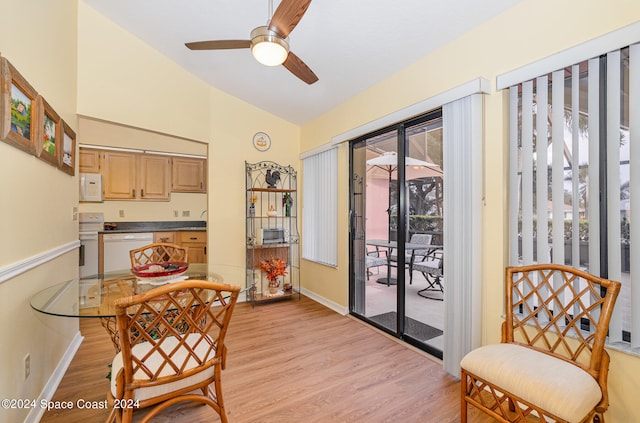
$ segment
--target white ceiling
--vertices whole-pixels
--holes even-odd
[[[184,42],[224,39],[248,39],[252,28],[267,24],[269,0],[84,0],[85,3],[210,85],[300,126],[317,117],[517,3],[522,0],[314,0],[289,38],[291,50],[315,72],[320,80],[312,85],[305,84],[281,66],[269,67],[259,64],[252,56],[249,49],[206,51],[193,51],[186,48]],[[274,0],[273,9],[277,8],[281,0]]]

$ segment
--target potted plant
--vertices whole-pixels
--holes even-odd
[[[291,216],[291,213],[292,197],[290,193],[285,193],[282,198],[282,206],[284,207],[285,211],[285,216]]]
[[[270,294],[277,294],[280,283],[278,277],[283,276],[287,274],[286,269],[286,265],[281,258],[273,258],[266,261],[261,261],[261,270],[266,273],[266,277],[269,282],[269,286],[268,284]]]

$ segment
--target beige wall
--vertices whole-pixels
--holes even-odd
[[[15,277],[2,277],[2,270],[19,268],[19,263],[61,246],[71,244],[78,239],[77,222],[72,220],[72,208],[77,205],[78,198],[77,179],[22,151],[0,142],[0,202],[0,311],[3,323],[0,330],[0,398],[22,398],[37,399],[78,328],[78,322],[70,319],[48,317],[32,310],[29,305],[29,298],[37,291],[58,282],[74,278],[78,273],[78,257],[76,249]],[[0,51],[73,129],[77,131],[76,105],[76,0],[33,0],[26,2],[0,0],[3,19],[0,29]],[[29,409],[12,410],[0,409],[0,422],[23,422]],[[31,375],[25,380],[23,376],[23,359],[26,354],[31,354]]]
[[[330,141],[332,137],[447,90],[480,76],[489,79],[494,86],[496,76],[637,21],[640,17],[640,2],[625,0],[607,2],[574,0],[559,2],[552,0],[526,0],[513,8],[399,72],[385,81],[358,95],[302,128],[301,149],[304,152]],[[484,163],[486,200],[483,212],[483,233],[492,235],[483,238],[483,343],[499,341],[501,317],[503,306],[503,270],[507,262],[507,177],[507,126],[504,93],[495,92],[485,98],[485,144],[486,158]],[[348,256],[347,207],[348,187],[347,148],[341,147],[340,193],[339,268],[334,269],[303,261],[302,271],[305,287],[332,301],[347,306]],[[610,382],[611,406],[607,416],[607,421],[618,422],[640,421],[640,410],[635,404],[635,399],[640,393],[640,359],[612,351]]]

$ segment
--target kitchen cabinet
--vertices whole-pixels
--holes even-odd
[[[107,151],[102,153],[101,161],[102,165],[103,185],[103,200],[128,200],[136,198],[136,173],[137,155],[128,153]]]
[[[100,173],[100,151],[93,149],[89,149],[79,148],[79,173]]]
[[[170,197],[170,164],[171,158],[167,156],[145,155],[138,156],[139,166],[139,198],[145,200],[161,200],[168,201]]]
[[[206,160],[202,159],[190,158],[172,157],[172,183],[171,192],[177,192],[206,193]]]
[[[185,247],[188,247],[188,263],[207,263],[207,235],[206,231],[181,231],[177,232],[179,240],[178,244]]]
[[[154,243],[164,243],[177,244],[176,233],[177,232],[168,232],[170,231],[164,232],[165,231],[161,232],[155,232],[154,235]]]
[[[248,292],[248,300],[255,302],[265,302],[289,298],[300,292],[300,248],[297,224],[297,173],[291,166],[282,166],[269,160],[253,164],[245,162],[246,186],[246,286],[251,288]],[[272,273],[276,278],[271,282],[263,268],[263,263],[277,265],[272,267],[279,270],[284,267],[284,275],[277,271]]]
[[[169,188],[170,180],[170,158],[166,156],[144,155],[122,152],[102,151],[101,165],[103,180],[103,200],[161,200],[168,201],[170,194]]]

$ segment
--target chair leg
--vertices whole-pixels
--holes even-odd
[[[115,407],[112,407],[109,412],[105,420],[105,423],[112,423],[115,421],[118,423],[120,423],[121,419],[119,418],[118,411]]]
[[[218,372],[218,375],[214,383],[215,387],[216,397],[216,401],[219,407],[219,413],[222,423],[228,423],[228,419],[226,414],[226,410],[224,406],[224,403],[222,395],[222,390],[220,377]]]

